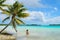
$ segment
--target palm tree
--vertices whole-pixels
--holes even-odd
[[[5,25],[7,26],[1,30],[0,33],[3,31],[11,24],[13,25],[13,27],[17,33],[16,26],[16,24],[24,24],[24,22],[20,19],[18,18],[24,18],[30,16],[28,15],[30,14],[23,12],[27,9],[25,8],[24,7],[21,3],[20,4],[17,0],[14,4],[9,6],[8,9],[2,9],[2,8],[0,9],[4,12],[1,13],[6,14],[9,16],[2,21],[2,22],[6,21],[6,20],[11,18],[11,22],[10,20],[9,24]]]

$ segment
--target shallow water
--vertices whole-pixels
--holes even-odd
[[[12,33],[15,35],[16,39],[17,40],[60,40],[60,26],[17,26],[17,28],[18,32],[16,33],[13,28],[12,29],[10,25],[6,30],[7,32]],[[30,30],[29,31],[29,35],[30,36],[26,37],[26,29]]]

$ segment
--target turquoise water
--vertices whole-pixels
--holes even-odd
[[[37,32],[46,31],[59,31],[60,33],[60,26],[50,26],[44,25],[46,26],[16,26],[17,30],[20,31],[25,31],[27,29],[31,31],[33,30],[34,32],[39,31]],[[7,30],[5,31],[14,33],[15,31],[13,27],[11,26],[7,26],[9,27],[5,29]],[[5,26],[0,26],[1,31]]]
[[[15,26],[18,28],[23,28],[21,27],[27,28],[25,27],[30,28],[60,28],[60,26],[52,26],[44,25],[42,26]],[[0,26],[0,28],[6,27],[4,26]],[[10,28],[13,26],[8,26]]]
[[[17,26],[17,28],[21,27],[25,27],[26,29],[26,27],[31,28],[60,28],[60,26],[49,26],[45,25],[43,26]]]

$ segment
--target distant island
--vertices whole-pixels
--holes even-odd
[[[60,24],[49,24],[49,26],[60,26]]]
[[[19,25],[22,26],[42,26],[39,24],[21,24],[23,25]]]
[[[40,24],[21,24],[18,26],[43,26]],[[50,24],[47,26],[60,26],[60,24]],[[6,26],[8,24],[0,24],[0,26]],[[10,24],[10,26],[11,26],[11,25]]]
[[[21,24],[18,26],[41,26],[43,25],[37,24]],[[0,24],[0,26],[6,26],[8,24]]]
[[[6,26],[8,24],[0,24],[0,26]]]

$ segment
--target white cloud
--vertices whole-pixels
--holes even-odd
[[[25,11],[25,12],[30,14],[29,17],[22,19],[29,22],[26,23],[30,22],[31,23],[40,24],[45,23],[45,17],[43,12],[39,11]]]
[[[47,19],[47,22],[45,23],[54,24],[60,24],[60,16],[56,17],[50,19]]]
[[[47,8],[47,5],[41,3],[41,0],[18,0],[26,6],[32,7],[33,8],[37,8],[35,7],[40,8]]]
[[[46,18],[46,17],[43,12],[39,11],[25,11],[31,15],[23,20],[27,21],[27,23],[31,22],[30,23],[43,24],[60,24],[60,16],[55,17],[47,19]]]
[[[57,11],[59,9],[56,7],[54,7],[54,10]]]

